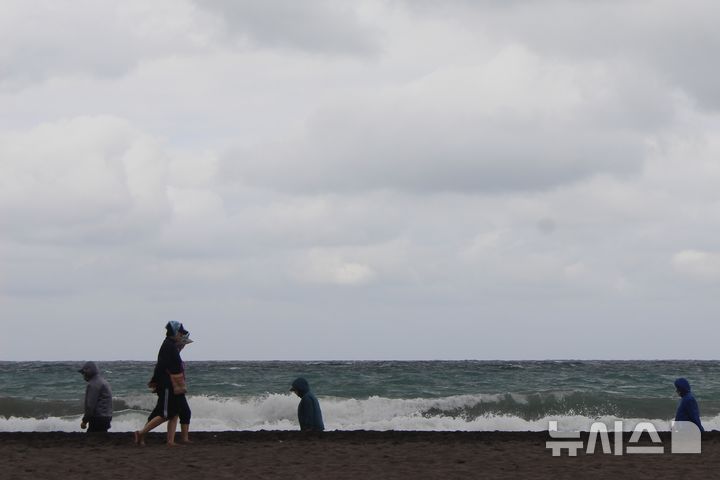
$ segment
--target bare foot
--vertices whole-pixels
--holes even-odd
[[[145,436],[141,434],[140,431],[135,431],[134,434],[134,443],[139,445],[144,446],[145,444],[144,437]]]
[[[178,443],[172,442],[173,443],[169,442],[166,445],[169,447],[177,447],[184,446]]]
[[[182,439],[181,438],[180,443],[185,444],[192,444],[193,442],[191,440],[187,439]]]

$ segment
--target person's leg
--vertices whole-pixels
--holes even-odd
[[[89,417],[88,422],[87,433],[92,433],[100,431],[98,423],[96,417]]]
[[[90,417],[88,424],[88,433],[93,432],[107,432],[110,428],[110,417]]]
[[[89,417],[88,420],[87,433],[93,433],[99,431],[96,419],[96,417]]]
[[[179,421],[181,429],[181,443],[192,443],[189,439],[189,427],[191,416],[191,411],[185,395],[183,395],[178,397],[179,411]]]
[[[158,398],[155,407],[151,416],[155,414],[154,418],[150,418],[142,430],[134,432],[134,441],[136,444],[143,445],[145,444],[145,435],[150,431],[158,426],[170,418],[168,413],[171,399],[169,389],[163,388],[157,391]]]
[[[136,444],[145,445],[145,435],[150,431],[166,421],[168,419],[161,416],[157,416],[149,421],[143,428],[142,430],[134,432],[134,440]]]
[[[185,424],[181,423],[180,425],[181,429],[181,442],[184,443],[192,443],[189,439],[189,423],[185,423]]]
[[[175,435],[178,421],[179,417],[175,416],[168,420],[167,435],[167,442],[168,446],[176,446],[175,439]]]

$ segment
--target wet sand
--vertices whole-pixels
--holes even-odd
[[[332,479],[575,478],[713,478],[720,470],[720,431],[703,434],[702,454],[671,454],[668,434],[661,434],[666,453],[661,455],[612,455],[599,453],[588,455],[554,457],[544,443],[549,439],[547,432],[326,432],[322,434],[305,434],[298,432],[258,432],[192,432],[192,445],[166,447],[162,433],[151,433],[144,448],[133,444],[131,433],[90,434],[76,433],[0,433],[0,478],[5,480],[56,479],[233,479],[237,478]]]

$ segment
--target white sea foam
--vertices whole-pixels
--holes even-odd
[[[394,399],[374,396],[366,399],[319,397],[327,430],[378,430],[457,431],[547,431],[549,421],[556,420],[561,431],[587,430],[594,421],[603,421],[613,430],[615,420],[623,420],[623,430],[632,430],[639,421],[650,421],[660,430],[669,430],[669,419],[620,419],[613,417],[592,418],[581,415],[555,415],[529,420],[514,415],[490,414],[478,416],[451,416],[447,412],[460,411],[478,404],[497,402],[502,397],[495,395],[462,395],[440,398]],[[296,430],[298,397],[288,394],[269,394],[255,397],[231,397],[189,396],[192,413],[191,429],[196,431],[259,430]],[[0,418],[0,431],[58,431],[73,432],[80,431],[80,416],[75,417],[23,418]],[[116,412],[112,422],[112,431],[119,432],[136,430],[144,425],[149,411],[153,408],[156,397],[151,394],[121,399],[130,407],[126,410]],[[720,416],[702,419],[707,430],[720,429]]]

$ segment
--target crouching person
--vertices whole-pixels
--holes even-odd
[[[301,398],[298,408],[298,418],[301,431],[324,431],[324,425],[321,411],[318,400],[312,392],[306,379],[300,377],[293,382],[290,390],[294,392],[297,396]]]
[[[677,421],[688,421],[694,423],[698,428],[700,432],[705,432],[701,422],[699,409],[697,401],[692,393],[690,384],[688,380],[684,378],[677,378],[674,383],[677,393],[681,398],[677,408],[675,419]]]

